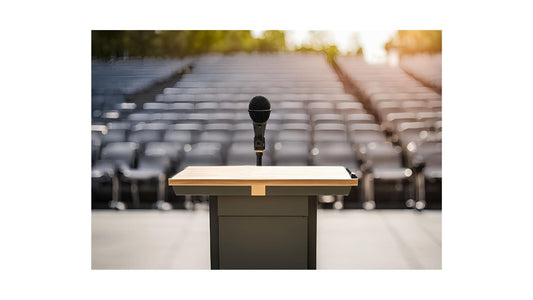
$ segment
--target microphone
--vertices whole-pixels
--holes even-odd
[[[266,123],[269,117],[271,112],[271,108],[270,103],[266,97],[262,96],[256,96],[251,99],[249,106],[249,114],[253,122],[255,136],[254,139],[254,149],[256,153],[257,161],[257,166],[262,166],[262,156],[265,149],[265,136]]]

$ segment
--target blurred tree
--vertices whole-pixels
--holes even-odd
[[[125,31],[123,36],[125,51],[127,51],[127,54],[131,56],[138,56],[142,57],[149,56],[155,56],[157,48],[155,46],[155,39],[156,35],[155,31],[143,30],[139,31],[135,31]]]
[[[329,32],[325,31],[309,31],[309,37],[310,37],[308,42],[295,49],[295,51],[300,52],[323,52],[326,56],[328,62],[334,62],[335,58],[339,51],[338,47],[333,43],[333,40]]]
[[[250,30],[191,30],[181,31],[177,30],[163,31],[92,31],[92,57],[105,59],[130,56],[141,57],[157,56],[162,57],[181,57],[212,52],[223,53],[263,51],[286,51],[285,35],[284,31],[265,31],[263,37],[259,39],[253,37]]]
[[[106,31],[92,31],[91,33],[92,43],[91,48],[93,57],[103,57],[110,58],[123,56],[125,50],[123,40],[124,31],[112,30]]]
[[[157,39],[156,44],[159,50],[160,56],[177,57],[184,57],[186,54],[186,45],[185,38],[188,32],[182,31],[176,31],[174,30],[170,31],[164,30],[166,31],[160,31],[157,35]]]
[[[258,51],[272,52],[277,51],[284,51],[287,49],[286,45],[285,32],[277,30],[268,30],[263,33],[263,38],[258,41]]]
[[[385,49],[388,51],[396,49],[400,55],[420,53],[437,53],[442,52],[442,30],[400,30],[385,44]]]
[[[336,45],[331,45],[324,49],[325,54],[326,52],[327,61],[331,63],[335,60],[335,57],[339,51]]]

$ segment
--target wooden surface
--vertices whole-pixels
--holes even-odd
[[[349,175],[344,167],[338,166],[190,166],[169,179],[169,186],[251,186],[251,196],[264,196],[265,192],[266,186],[358,186],[358,179],[352,179]]]

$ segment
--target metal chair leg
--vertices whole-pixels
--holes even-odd
[[[405,203],[406,207],[410,208],[414,208],[416,204],[417,194],[418,190],[417,185],[417,175],[411,176],[408,181],[408,185],[409,185],[407,193],[408,193],[407,198],[408,198]]]
[[[121,210],[125,210],[126,208],[126,204],[121,201],[120,200],[120,180],[119,180],[117,175],[113,175],[112,178],[112,200],[109,204],[109,207],[113,209]]]
[[[155,204],[155,207],[160,210],[166,211],[172,209],[172,205],[170,203],[166,202],[166,175],[162,172],[158,177],[158,185],[157,200]]]
[[[366,176],[364,176],[364,180],[365,200],[363,204],[363,208],[366,210],[371,210],[375,208],[375,205],[374,182],[375,184],[373,174],[366,174]]]
[[[140,206],[140,197],[139,192],[138,181],[136,180],[132,180],[131,185],[132,201],[135,208],[139,208]]]
[[[422,171],[417,174],[417,189],[418,191],[417,196],[417,200],[415,204],[415,208],[418,210],[422,210],[424,209],[426,205],[425,194],[425,177]]]

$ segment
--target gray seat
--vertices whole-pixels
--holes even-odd
[[[361,168],[364,174],[363,179],[363,186],[365,197],[365,208],[382,207],[386,207],[386,199],[400,199],[406,203],[412,199],[411,183],[413,173],[411,169],[403,166],[402,163],[401,149],[388,142],[373,142],[359,147],[358,148],[358,155],[362,162]],[[380,183],[383,181],[392,181],[396,184],[401,184],[401,191],[394,190],[383,197],[383,204],[376,201],[375,188],[376,182]]]
[[[335,112],[335,106],[334,104],[330,102],[319,101],[315,101],[308,104],[308,111],[310,115],[321,114],[334,114]]]
[[[317,115],[313,115],[312,120],[313,124],[330,123],[344,124],[344,120],[343,115],[335,114],[315,114]]]
[[[399,125],[406,122],[414,122],[418,121],[416,113],[412,112],[400,112],[398,113],[391,113],[387,114],[384,124],[386,129],[392,132],[397,130]]]
[[[376,121],[374,116],[370,114],[364,113],[359,113],[355,114],[349,114],[345,116],[345,122],[347,126],[349,126],[353,124],[374,124]]]
[[[357,146],[367,144],[373,142],[382,142],[386,141],[386,135],[382,132],[377,124],[353,124],[349,126],[349,133],[348,131],[350,141]]]
[[[285,142],[276,142],[274,149],[272,160],[275,165],[286,166],[304,166],[308,165],[309,155],[309,143],[305,142],[283,141]]]
[[[157,142],[162,141],[162,132],[163,131],[159,130],[141,129],[143,130],[139,130],[131,132],[130,133],[128,139],[131,142],[135,142],[142,146],[143,147],[146,143],[153,142]]]
[[[184,144],[191,144],[193,141],[193,137],[191,131],[185,130],[169,130],[164,133],[163,137],[163,141],[168,142],[174,142]]]
[[[302,123],[306,124],[310,122],[310,118],[308,114],[301,112],[303,113],[285,113],[280,115],[282,123],[286,124],[287,123]],[[270,123],[270,118],[269,121]]]
[[[311,134],[309,131],[301,130],[281,130],[277,136],[276,141],[279,142],[297,142],[310,143],[311,141]]]
[[[130,168],[134,166],[138,147],[138,144],[130,142],[118,142],[105,145],[102,149],[100,157],[100,160],[96,161],[92,167],[91,174],[94,189],[95,185],[98,190],[99,183],[104,183],[111,182],[112,190],[111,200],[108,205],[112,208],[121,209],[125,209],[126,207],[124,203],[120,201],[120,180],[117,171]]]
[[[335,104],[337,112],[337,113],[345,115],[354,114],[366,113],[366,111],[363,106],[362,103],[358,102],[339,102]]]
[[[228,151],[227,158],[227,165],[256,165],[256,155],[253,146],[253,142],[236,142],[231,145]],[[272,150],[265,149],[263,156],[263,165],[271,165],[271,161],[269,153]]]
[[[183,169],[187,166],[194,166],[223,165],[222,148],[221,143],[207,143],[199,143],[192,145],[191,150],[185,153],[184,158],[181,164],[180,168]]]
[[[206,125],[206,130],[200,134],[198,141],[200,143],[204,142],[209,143],[218,143],[222,145],[223,150],[227,149],[232,140],[233,133],[231,130],[231,126],[227,127],[219,126],[223,124],[213,124],[214,126],[210,128]]]
[[[177,169],[179,161],[182,155],[183,148],[183,144],[176,142],[150,142],[145,145],[145,149],[144,153],[146,156],[157,157],[169,157],[171,164],[171,166]]]
[[[101,160],[114,161],[116,165],[134,166],[138,148],[139,148],[138,144],[133,142],[113,142],[115,143],[110,143],[103,147],[101,154]]]
[[[344,124],[331,123],[325,123],[316,125],[314,131],[313,138],[315,143],[336,142],[347,142],[348,140],[347,133]]]
[[[144,156],[140,157],[136,168],[122,168],[121,171],[124,182],[129,180],[131,189],[132,199],[134,207],[139,208],[140,204],[139,181],[157,180],[158,182],[157,197],[152,206],[159,209],[168,210],[172,208],[170,204],[166,202],[166,196],[165,189],[167,180],[167,176],[170,166],[170,158],[166,156]]]
[[[136,122],[149,122],[153,120],[153,114],[149,113],[141,112],[137,112],[129,114],[128,119],[129,121]]]
[[[357,170],[357,158],[356,153],[352,147],[348,142],[329,142],[325,143],[317,143],[311,152],[312,164],[318,166],[332,166],[338,165],[346,167],[353,171]]]
[[[132,126],[132,122],[123,120],[119,121],[109,122],[106,124],[107,129],[110,130],[130,130]]]
[[[418,144],[424,140],[427,136],[427,132],[431,130],[427,123],[423,122],[407,122],[399,124],[398,128],[398,132],[393,135],[393,141],[399,141],[402,148],[407,149],[408,145],[413,142]]]
[[[101,137],[101,141],[102,145],[119,142],[126,142],[127,130],[121,129],[108,129],[107,133],[102,135]]]

